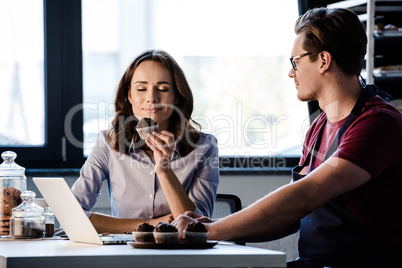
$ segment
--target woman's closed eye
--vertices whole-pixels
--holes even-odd
[[[161,92],[168,92],[169,90],[170,89],[165,87],[163,88],[158,88],[157,90]],[[145,91],[148,89],[143,87],[139,87],[138,86],[137,91]]]

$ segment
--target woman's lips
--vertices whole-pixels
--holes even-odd
[[[157,113],[163,109],[164,108],[144,108],[143,110],[148,113]]]

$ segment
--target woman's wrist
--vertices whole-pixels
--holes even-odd
[[[164,157],[164,158],[160,160],[160,161],[156,163],[155,168],[155,172],[158,174],[167,173],[171,172],[171,168],[170,161],[168,158]]]
[[[168,177],[174,174],[173,170],[171,169],[170,164],[168,166],[162,167],[163,166],[156,167],[155,171],[159,178]]]

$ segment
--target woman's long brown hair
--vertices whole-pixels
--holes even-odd
[[[114,150],[123,154],[127,154],[133,141],[134,148],[138,148],[144,145],[144,141],[140,139],[135,127],[139,120],[133,115],[131,103],[127,100],[133,75],[140,63],[148,60],[161,63],[170,73],[173,79],[175,94],[177,101],[169,121],[168,131],[172,132],[175,136],[178,143],[177,149],[182,156],[186,155],[194,149],[199,139],[200,135],[199,131],[192,126],[191,122],[200,128],[199,124],[190,118],[193,110],[193,97],[191,89],[182,70],[175,60],[167,52],[160,50],[148,50],[139,55],[131,64],[121,79],[118,87],[114,104],[116,113],[107,135],[108,141]]]

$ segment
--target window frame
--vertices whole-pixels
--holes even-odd
[[[73,144],[66,138],[64,122],[70,110],[83,102],[83,68],[81,0],[43,0],[44,7],[45,69],[45,146],[0,147],[1,151],[11,150],[18,154],[16,162],[28,169],[80,169],[86,159],[82,148]],[[288,157],[250,157],[222,156],[220,160],[220,167],[224,170],[238,171],[242,173],[261,171],[284,169],[288,172],[290,167],[297,165],[300,156]],[[71,121],[71,133],[77,141],[83,141],[83,110],[79,109],[74,115]],[[260,160],[261,166],[250,163],[255,159]]]

